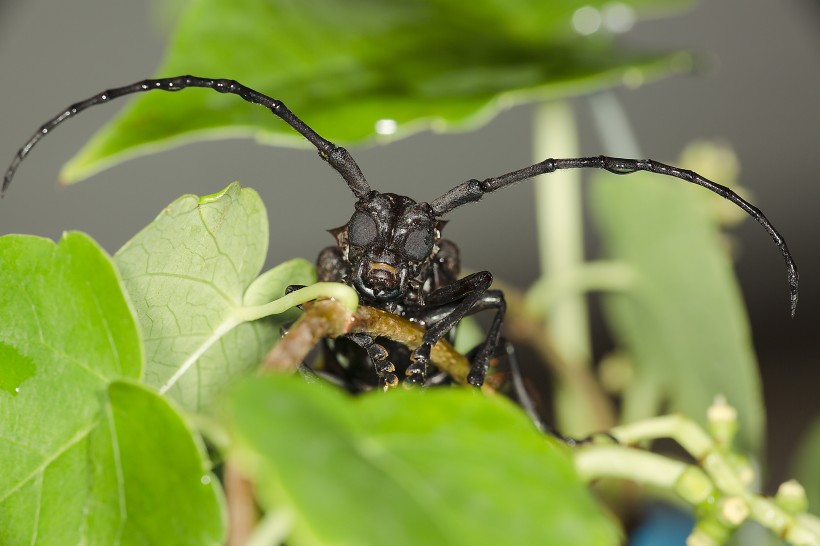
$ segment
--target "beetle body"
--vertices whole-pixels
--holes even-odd
[[[316,263],[319,280],[345,283],[356,289],[363,303],[403,316],[427,329],[424,342],[411,356],[412,363],[401,357],[402,349],[386,350],[383,343],[374,347],[375,340],[357,337],[355,341],[370,354],[379,377],[389,386],[396,385],[401,374],[416,384],[427,382],[430,347],[453,328],[465,315],[490,307],[496,308],[497,333],[489,338],[471,382],[480,386],[483,381],[487,362],[497,346],[504,306],[503,295],[498,291],[487,292],[493,278],[488,272],[481,272],[459,280],[460,261],[456,245],[440,236],[444,222],[437,220],[431,206],[397,194],[372,192],[355,204],[355,211],[347,224],[330,231],[338,243],[321,251]]]

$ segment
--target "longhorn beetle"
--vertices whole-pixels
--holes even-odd
[[[772,238],[786,261],[792,316],[796,308],[798,292],[798,273],[785,241],[761,211],[729,189],[692,172],[652,160],[627,159],[604,156],[545,160],[518,170],[482,180],[472,179],[458,185],[429,202],[417,202],[406,196],[372,190],[349,151],[323,138],[279,101],[231,80],[180,76],[171,78],[151,79],[104,91],[70,106],[42,126],[17,153],[3,178],[2,193],[6,191],[18,166],[39,140],[61,123],[89,107],[108,102],[121,96],[154,90],[177,91],[192,87],[206,88],[238,96],[247,101],[267,108],[315,146],[321,158],[340,174],[356,198],[355,211],[346,225],[331,231],[338,243],[321,251],[317,264],[319,280],[342,282],[355,288],[364,303],[408,318],[426,328],[422,345],[413,350],[404,372],[409,382],[423,385],[427,379],[431,347],[466,316],[484,310],[496,311],[485,339],[474,354],[468,379],[473,386],[483,385],[490,360],[499,348],[500,331],[505,309],[504,297],[500,291],[491,289],[492,275],[484,270],[459,279],[459,257],[456,245],[441,237],[444,215],[459,207],[479,200],[485,195],[525,179],[563,169],[599,168],[620,175],[643,171],[674,177],[704,187],[737,205],[759,222]],[[366,350],[380,380],[387,386],[398,383],[397,369],[387,358],[387,350],[368,335],[352,335],[350,340]]]

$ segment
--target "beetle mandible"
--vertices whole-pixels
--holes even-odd
[[[323,138],[279,101],[232,80],[185,76],[151,79],[104,91],[70,106],[40,127],[17,153],[4,176],[2,194],[6,191],[18,166],[39,140],[61,123],[88,108],[125,95],[153,90],[174,91],[197,87],[235,95],[268,109],[299,133],[317,149],[320,157],[341,175],[356,198],[355,211],[347,224],[331,231],[338,243],[320,252],[317,264],[319,280],[342,282],[355,288],[364,303],[403,316],[425,327],[422,345],[413,350],[404,372],[407,382],[424,385],[428,378],[431,347],[450,332],[465,316],[484,310],[494,310],[495,314],[484,341],[474,353],[468,380],[475,387],[483,384],[490,360],[499,348],[501,327],[506,307],[502,291],[491,289],[492,275],[484,270],[459,279],[459,257],[456,245],[441,237],[444,215],[459,207],[479,200],[485,195],[525,179],[563,169],[599,168],[620,175],[644,171],[677,178],[703,187],[732,202],[758,221],[774,240],[786,263],[792,316],[797,308],[798,276],[795,264],[783,238],[761,211],[728,188],[707,179],[694,172],[654,161],[603,156],[545,160],[511,172],[482,180],[472,179],[461,183],[430,202],[417,202],[405,196],[372,190],[349,151]],[[398,383],[397,369],[387,358],[387,351],[367,335],[352,335],[350,340],[366,350],[380,380],[388,387]]]

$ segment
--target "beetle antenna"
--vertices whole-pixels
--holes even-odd
[[[738,206],[763,226],[780,251],[785,261],[790,292],[790,307],[792,318],[795,314],[798,298],[798,272],[785,240],[761,211],[727,187],[711,181],[692,171],[679,168],[648,159],[642,160],[598,156],[582,158],[560,159],[548,159],[525,168],[481,181],[473,179],[458,185],[430,203],[436,216],[440,216],[463,205],[480,200],[486,193],[490,193],[525,179],[565,169],[599,168],[621,175],[644,171],[677,178],[703,187],[717,194]]]
[[[5,174],[0,195],[5,193],[19,165],[37,143],[47,134],[63,122],[90,107],[108,102],[121,96],[154,90],[177,91],[192,87],[207,88],[223,93],[234,94],[251,103],[261,105],[283,120],[317,148],[320,156],[342,176],[356,197],[361,200],[372,191],[359,167],[347,150],[323,138],[286,107],[284,103],[229,79],[210,79],[186,75],[175,77],[156,79],[147,79],[125,86],[107,90],[69,106],[56,116],[41,126],[37,131],[16,154]]]

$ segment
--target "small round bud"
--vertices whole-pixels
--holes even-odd
[[[800,483],[795,480],[789,480],[780,485],[775,496],[775,501],[778,506],[793,514],[801,513],[806,511],[808,507],[808,501],[805,489]]]

